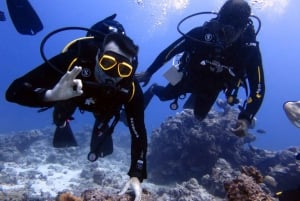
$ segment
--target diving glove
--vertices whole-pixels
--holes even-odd
[[[82,69],[82,67],[76,66],[70,71],[67,71],[55,86],[54,88],[46,91],[44,99],[46,101],[55,101],[66,100],[83,94],[82,86],[82,82],[80,79],[76,79],[77,75],[78,76]]]
[[[136,72],[135,76],[138,81],[138,82],[142,82],[145,83],[141,86],[144,87],[149,83],[149,82],[151,78],[151,74],[146,71],[145,72],[137,73]]]
[[[247,120],[243,119],[241,119],[237,120],[237,122],[235,128],[231,128],[231,130],[235,135],[239,137],[243,137],[247,135],[248,131],[249,124]]]
[[[126,191],[131,187],[134,192],[135,196],[135,197],[134,201],[141,201],[142,195],[142,189],[141,184],[138,178],[136,177],[131,177],[127,182],[124,187],[118,195],[121,195],[125,194]]]

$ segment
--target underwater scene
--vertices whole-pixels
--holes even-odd
[[[27,0],[5,0],[0,2],[0,18],[1,38],[0,55],[1,61],[0,110],[2,114],[0,128],[0,201],[221,201],[300,201],[300,98],[299,87],[300,64],[299,55],[300,15],[298,10],[300,2],[296,0],[212,0],[208,1],[192,0],[100,0],[53,0],[49,1]]]

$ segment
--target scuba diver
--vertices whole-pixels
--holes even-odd
[[[256,40],[256,34],[251,16],[251,9],[247,2],[243,0],[227,0],[218,12],[216,17],[206,22],[202,26],[194,28],[171,44],[159,54],[147,70],[135,75],[140,82],[144,82],[143,86],[147,85],[153,74],[172,58],[177,55],[182,54],[179,60],[178,68],[174,70],[170,70],[172,77],[167,72],[165,77],[169,78],[170,83],[165,87],[154,84],[144,93],[146,107],[155,94],[161,101],[176,100],[169,106],[173,109],[177,109],[177,101],[183,94],[192,93],[183,108],[192,108],[197,119],[202,120],[205,118],[221,91],[224,91],[227,98],[227,102],[231,105],[237,104],[237,92],[240,87],[249,87],[249,92],[247,100],[241,109],[236,125],[231,129],[234,134],[238,136],[245,136],[252,120],[261,106],[265,92],[264,75],[262,67],[262,62],[259,44]]]
[[[74,137],[69,123],[77,107],[82,112],[87,111],[92,113],[96,119],[93,127],[88,160],[92,161],[96,161],[98,157],[103,157],[113,152],[112,133],[119,119],[120,111],[125,111],[132,141],[131,152],[131,164],[128,174],[130,178],[121,193],[125,193],[129,187],[133,188],[137,201],[141,199],[141,182],[147,178],[146,165],[147,141],[147,136],[144,121],[144,99],[142,90],[138,82],[134,77],[138,62],[137,58],[138,48],[130,38],[126,36],[124,28],[118,21],[114,20],[116,13],[95,24],[89,31],[85,37],[77,39],[71,42],[64,48],[62,53],[57,55],[52,58],[13,82],[6,91],[6,99],[11,102],[30,107],[39,107],[43,109],[54,107],[53,114],[53,120],[56,128],[53,140],[53,146],[59,148],[77,146],[77,143]]]

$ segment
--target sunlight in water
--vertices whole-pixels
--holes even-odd
[[[189,0],[169,0],[169,5],[171,8],[175,8],[176,10],[180,10],[186,8],[188,6],[189,2]]]
[[[165,23],[167,19],[167,15],[176,12],[183,10],[187,8],[190,0],[157,0],[149,1],[139,0],[135,0],[135,3],[142,7],[146,8],[150,13],[150,14],[154,20],[153,26],[153,30]]]
[[[166,19],[167,15],[173,12],[174,11],[183,10],[188,7],[189,1],[190,0],[162,0],[158,1],[152,1],[152,3],[151,7],[156,8],[154,12],[157,12],[154,14],[156,17],[156,23],[157,25],[161,25]]]
[[[250,0],[249,2],[251,5],[259,10],[267,10],[273,13],[281,14],[285,13],[285,11],[289,3],[289,0]]]
[[[166,8],[172,8],[170,9],[175,8],[177,10],[179,10],[183,9],[187,7],[189,3],[189,0],[162,0],[155,2],[156,1],[151,1],[153,2],[152,5],[162,6]],[[135,0],[136,3],[141,6],[144,6],[145,4],[144,0]],[[149,3],[148,1],[146,4]]]
[[[169,17],[171,15],[180,11],[183,11],[188,8],[188,6],[195,3],[200,4],[205,4],[205,1],[198,0],[193,3],[191,1],[193,0],[154,0],[150,1],[138,0],[134,0],[138,5],[143,7],[147,9],[153,21],[151,31],[155,30],[163,25]],[[279,16],[285,13],[290,0],[247,0],[253,9],[252,10],[253,13],[262,12],[272,16]],[[226,0],[211,0],[210,4],[211,3],[217,7],[214,10],[219,10]]]

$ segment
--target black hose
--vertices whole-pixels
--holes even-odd
[[[45,44],[49,38],[58,33],[63,31],[70,30],[78,30],[89,31],[95,33],[97,35],[105,35],[104,33],[87,28],[81,27],[64,27],[55,30],[49,33],[45,36],[41,42],[40,47],[40,52],[41,56],[44,61],[44,62],[48,63],[49,66],[58,72],[62,74],[66,73],[62,71],[53,64],[47,59],[45,55],[44,48]]]
[[[180,29],[181,24],[188,19],[195,16],[200,15],[207,14],[211,14],[218,15],[218,13],[217,12],[209,11],[202,11],[204,12],[200,12],[192,14],[186,17],[179,21],[178,25],[177,26],[177,31],[183,36],[193,40],[199,42],[206,44],[212,44],[209,42],[205,42],[207,41],[200,40],[194,37],[192,37],[182,32]],[[250,15],[250,17],[255,18],[258,22],[258,27],[255,33],[257,35],[259,32],[261,28],[261,21],[258,17],[254,15]]]

